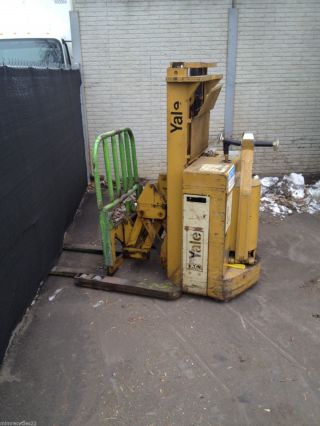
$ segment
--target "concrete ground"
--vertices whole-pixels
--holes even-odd
[[[185,295],[177,301],[166,301],[75,287],[72,279],[51,276],[42,288],[36,303],[30,308],[4,362],[0,378],[0,421],[33,421],[40,425],[240,425],[306,425],[320,425],[320,216],[300,215],[296,214],[280,221],[267,216],[262,217],[259,251],[263,262],[263,271],[260,283],[230,303],[218,303],[210,299]],[[161,278],[162,274],[158,263],[136,264],[128,261],[122,275],[137,274],[142,277],[154,274]]]

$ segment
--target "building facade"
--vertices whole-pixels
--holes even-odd
[[[266,149],[256,150],[255,172],[263,174],[281,174],[294,171],[309,174],[320,173],[320,2],[316,0],[303,1],[295,0],[270,0],[266,1],[240,0],[233,3],[229,0],[73,0],[73,7],[79,14],[83,77],[88,131],[88,136],[91,146],[98,133],[116,128],[131,127],[136,137],[140,176],[155,177],[158,173],[166,170],[166,68],[171,61],[218,61],[218,67],[214,71],[227,75],[228,69],[227,62],[228,40],[230,33],[228,22],[229,9],[233,7],[237,10],[236,49],[236,73],[233,108],[234,112],[232,134],[234,138],[240,138],[243,131],[253,131],[257,139],[280,139],[280,150],[276,153]],[[215,142],[218,134],[224,130],[225,106],[225,88],[223,90],[211,117],[210,141]]]

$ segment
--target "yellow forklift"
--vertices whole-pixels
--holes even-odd
[[[214,107],[222,87],[220,74],[209,74],[207,69],[217,65],[213,63],[192,62],[173,62],[167,70],[167,174],[160,174],[156,182],[144,182],[139,179],[134,136],[129,128],[103,133],[96,139],[93,150],[93,166],[106,276],[80,274],[75,277],[77,285],[146,295],[171,299],[179,297],[182,292],[207,296],[224,301],[231,299],[256,283],[260,275],[260,263],[257,252],[260,194],[260,181],[252,176],[254,146],[272,147],[276,150],[279,142],[257,142],[251,132],[245,132],[240,141],[226,139],[221,135],[222,150],[210,155],[206,154],[209,138],[210,111]],[[160,256],[168,278],[167,282],[155,284],[134,283],[113,276],[126,257],[143,260],[148,258],[156,240],[161,243]],[[102,187],[99,159],[104,159],[106,190]],[[241,156],[234,156],[229,153],[230,146],[239,146]]]

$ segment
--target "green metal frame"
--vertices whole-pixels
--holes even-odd
[[[92,157],[93,161],[93,171],[97,201],[99,212],[99,220],[102,238],[102,244],[105,267],[112,267],[115,260],[112,255],[112,249],[111,232],[114,226],[110,216],[113,209],[125,201],[127,212],[134,211],[134,203],[126,201],[135,192],[137,199],[141,192],[141,185],[139,181],[134,133],[128,128],[115,130],[101,134],[97,137],[94,144]],[[105,176],[108,192],[108,203],[104,205],[103,193],[101,185],[99,165],[99,155],[102,146],[105,171]],[[110,154],[110,144],[111,146],[111,157]]]

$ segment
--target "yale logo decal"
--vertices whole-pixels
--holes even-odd
[[[193,230],[189,233],[188,244],[188,252],[187,269],[191,270],[202,271],[203,269],[203,230]]]
[[[175,101],[173,105],[173,111],[170,112],[171,117],[170,128],[170,133],[173,133],[177,131],[181,131],[182,130],[183,120],[183,115],[182,111],[179,110],[181,105],[181,102],[177,101]]]

